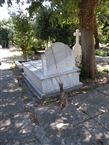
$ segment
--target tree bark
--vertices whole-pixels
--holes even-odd
[[[27,54],[26,49],[22,49],[23,53],[24,62],[25,61],[27,61]]]
[[[97,26],[95,26],[94,34],[95,42],[95,49],[99,49],[99,40],[98,35]]]
[[[81,37],[82,53],[82,66],[84,70],[86,73],[85,75],[90,78],[93,79],[96,77],[96,71],[97,73],[96,65],[95,56],[94,39],[94,35],[93,35],[94,33],[95,21],[96,23],[94,11],[95,7],[98,2],[98,0],[81,0],[81,1],[78,6],[79,8],[79,16],[81,32]]]
[[[95,54],[94,50],[95,52],[94,45],[93,33],[92,31],[88,31],[83,29],[81,31],[82,36],[81,39],[82,43],[83,41],[82,46],[82,66],[85,71],[86,74],[85,75],[90,78],[93,79],[95,78],[97,69],[96,69]]]

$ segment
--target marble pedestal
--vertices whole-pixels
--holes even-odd
[[[45,97],[53,96],[59,94],[60,92],[59,88],[59,84],[60,80],[59,79],[59,74],[60,76],[61,82],[63,83],[64,91],[67,92],[68,92],[75,89],[82,87],[82,83],[80,82],[79,81],[79,69],[76,67],[75,66],[72,70],[68,71],[61,72],[60,74],[56,73],[48,76],[44,76],[43,74],[42,65],[42,61],[40,60],[36,60],[38,61],[32,61],[23,63],[23,67],[24,71],[23,75],[27,84],[34,93],[39,99],[43,99]]]

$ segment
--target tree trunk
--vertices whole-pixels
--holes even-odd
[[[25,61],[27,61],[27,54],[26,49],[22,49],[23,53],[24,62]]]
[[[95,18],[94,9],[96,5],[98,2],[98,0],[81,0],[81,1],[78,6],[79,6],[79,16],[81,31],[81,37],[82,53],[82,66],[85,72],[86,72],[86,76],[92,79],[94,79],[96,76],[97,68],[96,70],[95,54],[94,43],[94,39],[93,34],[94,34]]]
[[[92,31],[88,31],[83,29],[81,30],[82,38],[81,36],[82,46],[82,66],[86,73],[85,75],[90,78],[94,79],[96,74],[96,67],[95,58],[95,54],[94,50],[95,52],[94,45],[93,33]]]
[[[95,49],[99,49],[99,40],[98,35],[97,26],[95,26],[94,34],[95,42]]]

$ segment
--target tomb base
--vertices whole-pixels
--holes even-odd
[[[82,87],[83,84],[80,82],[79,81],[79,69],[76,67],[75,66],[72,70],[66,71],[65,71],[61,73],[60,74],[56,73],[52,75],[46,76],[43,75],[42,68],[42,64],[41,60],[38,60],[36,61],[27,62],[23,63],[23,67],[24,71],[23,75],[25,80],[27,84],[36,96],[40,99],[42,99],[46,97],[49,97],[57,95],[61,92],[60,91],[59,86],[60,80],[62,84],[63,82],[63,87],[65,92],[69,92],[75,89]]]

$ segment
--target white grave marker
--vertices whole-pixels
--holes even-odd
[[[74,54],[75,58],[75,61],[77,65],[81,63],[81,54],[82,56],[81,45],[79,43],[79,36],[81,36],[81,32],[80,34],[79,29],[77,29],[76,32],[75,31],[73,35],[76,36],[76,43],[73,47]]]
[[[53,48],[54,55],[56,59],[56,63],[58,68],[59,73],[65,72],[68,71],[73,70],[73,69],[75,66],[75,62],[73,53],[69,47],[63,43],[59,42],[57,42],[55,43],[48,48],[45,52],[46,53],[42,55],[42,67],[44,76],[48,76],[50,75],[57,74],[56,66],[55,63],[52,51]]]

